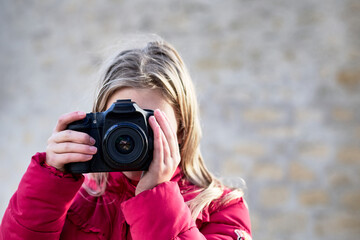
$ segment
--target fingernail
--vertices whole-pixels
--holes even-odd
[[[78,115],[82,116],[86,115],[86,113],[81,111],[76,112],[78,113]]]
[[[149,120],[153,122],[156,122],[155,117],[156,116],[150,116]]]
[[[93,146],[91,146],[90,149],[91,152],[95,153],[97,150],[97,148]]]
[[[92,145],[95,144],[96,140],[94,138],[90,137],[90,142]]]

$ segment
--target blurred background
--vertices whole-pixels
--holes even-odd
[[[246,181],[246,198],[250,209],[254,239],[356,239],[360,232],[360,0],[241,0],[215,1],[195,0],[177,1],[173,0],[97,1],[40,1],[0,0],[0,162],[0,215],[2,216],[9,201],[29,163],[32,155],[38,151],[45,151],[46,143],[59,116],[64,113],[76,110],[91,111],[99,67],[112,46],[119,43],[125,46],[134,42],[143,42],[152,34],[157,34],[175,46],[185,60],[196,87],[200,104],[203,129],[202,152],[212,172],[232,185],[241,186],[241,178]]]

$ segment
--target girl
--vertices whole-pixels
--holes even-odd
[[[179,239],[251,239],[250,221],[247,207],[242,197],[244,193],[239,189],[228,189],[207,170],[200,153],[199,144],[201,133],[198,118],[197,102],[191,80],[181,58],[173,47],[163,41],[149,42],[145,48],[128,50],[119,53],[109,64],[101,80],[98,94],[93,107],[94,112],[106,111],[116,99],[131,99],[142,108],[155,110],[149,122],[154,134],[154,143],[153,158],[148,171],[96,173],[86,175],[66,173],[64,166],[66,163],[89,161],[96,152],[95,141],[89,134],[66,129],[68,124],[86,117],[84,112],[73,112],[60,117],[52,135],[49,139],[46,153],[37,153],[33,158],[19,185],[18,189],[11,199],[3,218],[0,230],[0,239],[87,239],[158,239],[162,240]]]

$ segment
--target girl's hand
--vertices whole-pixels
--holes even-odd
[[[164,182],[169,181],[172,177],[176,169],[179,164],[181,159],[178,144],[176,132],[172,129],[167,118],[164,113],[158,109],[154,111],[154,116],[149,117],[149,122],[154,134],[154,146],[153,159],[149,167],[148,171],[144,172],[142,177],[139,182],[136,189],[135,194],[136,195],[144,191],[152,188]]]
[[[65,171],[64,165],[68,163],[75,162],[82,162],[90,160],[96,152],[97,148],[93,146],[95,144],[95,140],[89,135],[85,133],[80,132],[71,130],[66,130],[68,124],[81,119],[85,118],[86,114],[83,112],[72,112],[63,115],[59,118],[56,126],[51,137],[48,139],[48,143],[46,151],[46,163],[51,166],[61,171]]]

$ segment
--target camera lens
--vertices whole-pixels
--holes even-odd
[[[115,141],[115,146],[117,150],[118,151],[122,154],[128,154],[132,152],[134,148],[134,142],[133,138],[128,135],[120,135]]]
[[[110,127],[106,133],[103,140],[103,147],[104,153],[108,156],[104,160],[108,165],[115,169],[119,167],[120,168],[126,165],[131,164],[136,164],[136,162],[142,161],[148,150],[148,141],[145,133],[140,126],[133,123],[127,122],[121,122]]]

